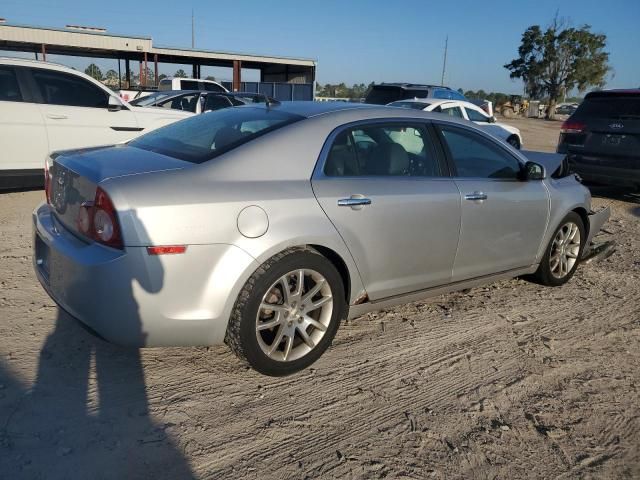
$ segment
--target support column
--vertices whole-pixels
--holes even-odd
[[[42,60],[45,61],[46,61],[46,49],[45,44],[42,44],[41,46]]]
[[[143,84],[143,63],[141,59],[139,62],[139,82],[138,87],[142,86]]]
[[[147,52],[144,52],[144,77],[143,86],[145,86],[145,88],[148,84],[148,80],[147,76],[148,72],[148,61]]]
[[[131,79],[130,62],[129,58],[125,58],[125,78],[126,76],[125,85],[125,89],[129,89],[131,85]]]
[[[154,79],[156,88],[157,87],[159,86],[159,81],[158,62],[158,55],[156,54],[154,54],[154,74],[155,78]]]
[[[237,60],[233,60],[233,81],[232,90],[235,92],[240,91],[241,87],[241,61]]]

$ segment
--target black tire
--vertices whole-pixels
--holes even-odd
[[[245,284],[236,301],[227,329],[225,341],[231,349],[241,360],[260,373],[271,376],[283,376],[295,373],[306,368],[315,362],[330,345],[347,310],[347,304],[345,298],[345,290],[341,276],[331,262],[315,250],[308,248],[297,248],[286,250],[270,258],[258,268]],[[260,304],[267,291],[279,278],[296,269],[311,269],[321,274],[329,284],[333,301],[333,308],[328,327],[320,341],[305,355],[295,360],[287,361],[277,361],[267,356],[259,345],[256,333],[256,320]]]
[[[546,286],[559,286],[565,284],[574,274],[579,264],[585,246],[586,234],[585,227],[582,219],[576,212],[570,212],[560,223],[554,231],[537,270],[533,275],[532,280]],[[550,258],[552,252],[554,240],[561,228],[569,222],[576,223],[580,233],[580,246],[577,260],[565,276],[561,278],[554,276],[551,271]]]
[[[516,135],[512,135],[507,139],[507,143],[508,143],[516,149],[520,150],[521,146],[520,142],[517,136]]]

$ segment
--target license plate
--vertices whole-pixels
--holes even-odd
[[[50,252],[49,248],[45,243],[40,237],[41,236],[36,235],[36,246],[35,250],[36,256],[36,263],[43,274],[48,279],[50,275]]]
[[[623,137],[618,135],[608,135],[604,137],[603,138],[602,143],[608,145],[619,146]]]

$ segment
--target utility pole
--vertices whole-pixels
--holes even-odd
[[[441,86],[444,86],[445,75],[446,69],[447,56],[448,42],[448,34],[446,37],[445,44],[442,74],[441,82]]]
[[[192,37],[191,48],[194,49],[195,47],[195,43],[194,18],[194,11],[192,7]]]

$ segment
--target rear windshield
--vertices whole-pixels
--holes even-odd
[[[400,87],[382,86],[373,86],[366,98],[364,103],[373,104],[385,105],[392,102],[405,99],[416,98],[424,98],[429,97],[429,90],[413,89],[408,90]]]
[[[394,102],[390,104],[390,106],[397,107],[406,108],[411,109],[422,110],[428,107],[431,104],[420,102],[404,102],[400,101],[398,102]]]
[[[257,137],[299,120],[303,117],[269,109],[240,107],[219,110],[191,117],[143,135],[133,140],[128,144],[134,147],[155,152],[192,163],[203,163],[221,154],[248,142]]]
[[[585,117],[616,118],[640,118],[640,95],[610,95],[606,96],[598,96],[587,98],[581,103],[575,114],[576,116]]]

